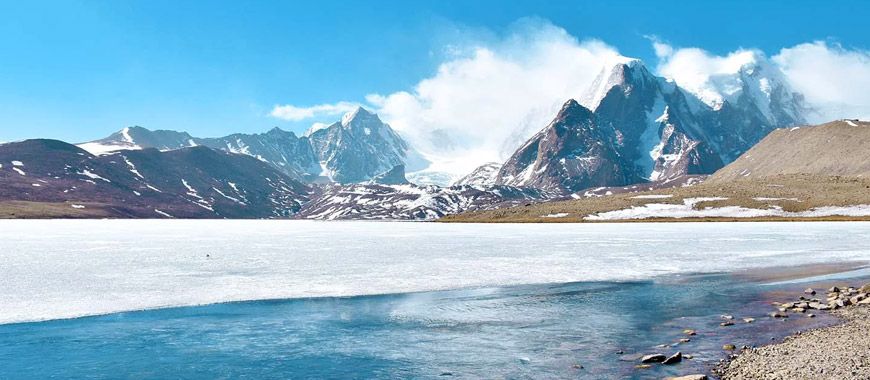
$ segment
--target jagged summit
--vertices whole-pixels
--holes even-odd
[[[655,76],[648,71],[641,60],[627,57],[618,57],[607,62],[592,84],[585,92],[580,101],[582,105],[591,110],[596,110],[604,98],[614,86],[621,86],[625,92],[631,91],[634,86],[643,86],[644,84],[654,80]]]
[[[276,126],[266,132],[266,134],[277,135],[291,134],[295,135],[293,132],[284,130],[279,127]]]
[[[551,123],[517,150],[494,178],[495,183],[534,187],[565,192],[572,192],[596,186],[614,186],[651,181],[666,181],[685,175],[712,173],[737,157],[774,129],[803,124],[802,96],[791,91],[782,74],[759,53],[750,52],[734,59],[723,73],[712,76],[702,83],[721,97],[721,104],[714,106],[698,98],[700,92],[683,89],[679,82],[654,75],[640,61],[625,58],[604,68],[579,103],[573,100],[567,101]]]
[[[566,192],[574,192],[588,187],[599,186],[610,183],[625,183],[627,177],[619,164],[618,152],[613,144],[616,140],[610,128],[602,128],[593,112],[572,99],[566,102],[551,123],[516,151],[493,177],[496,184],[533,187],[549,191]]]
[[[591,116],[593,112],[588,108],[582,105],[574,99],[568,99],[563,105],[558,113],[556,117],[557,120],[572,116],[586,118]]]
[[[321,175],[335,182],[346,183],[368,181],[399,166],[404,169],[410,148],[404,140],[375,114],[359,106],[353,111],[344,115],[341,121],[325,127],[321,126],[307,134],[322,169]]]
[[[380,118],[376,114],[371,112],[359,105],[356,109],[343,115],[341,120],[341,124],[343,127],[347,127],[355,122],[359,121],[370,120],[376,120],[380,123]]]

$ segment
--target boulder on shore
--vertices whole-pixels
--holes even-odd
[[[651,355],[646,355],[641,358],[641,363],[659,363],[664,361],[668,358],[665,355],[661,354],[649,354]]]
[[[676,364],[682,361],[682,353],[680,352],[676,352],[676,353],[666,359],[661,363],[667,365]]]

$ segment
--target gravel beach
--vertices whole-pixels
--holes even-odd
[[[856,305],[831,312],[843,320],[842,324],[806,332],[787,338],[781,343],[745,350],[727,366],[721,376],[722,380],[755,379],[773,380],[778,379],[835,379],[839,380],[856,379],[870,379],[870,312],[870,305]]]

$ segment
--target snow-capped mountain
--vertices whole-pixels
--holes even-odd
[[[204,146],[228,152],[247,155],[269,164],[296,180],[311,182],[321,178],[340,183],[364,182],[385,176],[397,168],[416,163],[419,159],[404,140],[374,114],[360,108],[343,116],[342,121],[310,132],[300,138],[293,133],[276,128],[262,134],[236,134],[214,138],[196,138],[185,132],[162,130],[153,131],[140,127],[127,127],[103,139],[77,145],[95,155],[103,155],[125,150],[137,150],[147,148],[155,148],[161,151],[168,151],[187,147]]]
[[[437,186],[362,184],[353,185],[330,185],[319,194],[313,197],[295,217],[299,218],[331,220],[356,219],[434,220],[447,215],[466,211],[491,209],[546,200],[553,195],[531,188],[519,188],[507,186],[461,186],[441,187]]]
[[[735,73],[718,75],[710,78],[715,84],[716,93],[720,95],[709,104],[713,110],[715,123],[718,127],[715,144],[723,160],[727,163],[732,161],[776,128],[806,124],[806,116],[810,110],[806,104],[802,95],[791,89],[781,72],[759,53],[752,53]]]
[[[341,121],[306,133],[313,149],[319,160],[323,175],[337,183],[355,183],[367,181],[391,171],[398,166],[405,166],[408,162],[410,149],[407,143],[375,114],[361,107],[343,116]]]
[[[296,181],[270,166],[249,156],[227,153],[204,147],[190,147],[162,152],[152,148],[128,150],[97,156],[75,146],[61,141],[40,139],[0,145],[0,200],[39,202],[53,207],[64,215],[63,210],[89,213],[93,216],[153,218],[173,217],[190,218],[252,218],[287,217],[298,211],[303,203],[307,202],[311,189],[303,183]]]
[[[552,122],[518,149],[507,161],[495,177],[495,183],[572,192],[592,187],[625,185],[640,182],[663,181],[686,175],[712,173],[741,154],[774,129],[804,123],[802,97],[790,90],[774,67],[757,60],[743,66],[728,79],[729,83],[740,83],[739,89],[730,91],[718,102],[708,103],[669,80],[652,75],[638,59],[623,59],[604,69],[581,99],[583,105],[572,100],[566,103]]]
[[[180,132],[168,130],[151,130],[138,126],[126,127],[112,134],[105,138],[77,145],[95,155],[109,154],[121,150],[137,150],[147,148],[154,148],[163,151],[195,146],[199,145],[192,136],[185,132]]]

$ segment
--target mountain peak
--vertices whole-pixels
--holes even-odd
[[[625,87],[631,83],[640,83],[646,78],[651,78],[652,74],[648,71],[642,61],[638,59],[620,56],[617,56],[606,61],[604,66],[590,87],[581,99],[580,103],[587,108],[594,111],[612,88],[618,85]]]
[[[148,129],[140,126],[133,125],[135,126],[125,127],[115,133],[124,141],[131,144],[135,144],[133,136],[131,133],[135,134],[144,133],[148,133],[152,131]]]
[[[293,133],[284,130],[279,127],[276,126],[266,132],[266,134],[271,135],[283,135],[289,133]]]
[[[592,111],[582,105],[574,99],[570,99],[564,103],[559,113],[560,114],[578,112],[589,113],[590,115]]]
[[[362,120],[375,118],[373,119],[379,119],[376,114],[372,113],[361,106],[359,106],[354,110],[347,113],[343,116],[341,122],[342,126],[346,127],[354,121],[359,119]]]

